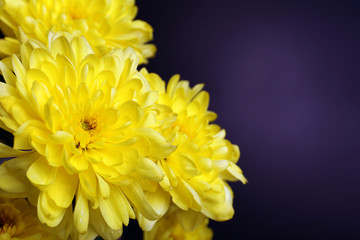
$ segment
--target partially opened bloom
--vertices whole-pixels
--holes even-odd
[[[159,91],[159,96],[158,103],[164,105],[172,110],[176,117],[170,126],[165,128],[158,126],[157,130],[163,134],[172,144],[178,147],[171,155],[158,161],[158,165],[166,175],[160,183],[162,188],[171,195],[172,201],[176,206],[185,211],[192,211],[189,217],[197,218],[199,214],[218,221],[222,221],[231,219],[234,213],[233,206],[233,193],[226,181],[240,181],[246,184],[246,180],[242,173],[241,169],[236,165],[240,155],[238,146],[231,144],[231,142],[225,139],[225,130],[221,129],[218,125],[212,123],[216,118],[216,114],[212,112],[208,111],[209,99],[209,95],[206,91],[201,91],[203,85],[197,85],[191,89],[188,81],[180,81],[178,74],[171,78],[166,87],[164,81],[156,74],[150,74],[144,69],[141,71],[148,80],[153,90]],[[149,230],[152,226],[148,221]]]
[[[212,239],[213,233],[211,229],[207,226],[210,219],[205,218],[201,218],[200,222],[197,225],[195,229],[187,230],[184,224],[190,225],[195,223],[191,221],[181,222],[179,215],[177,210],[174,211],[169,211],[169,213],[158,221],[157,221],[152,230],[148,231],[144,231],[144,240],[180,240],[178,239],[185,240],[208,240]]]
[[[135,210],[150,220],[156,220],[162,215],[148,203],[141,184],[154,185],[163,178],[163,173],[155,162],[168,156],[175,149],[160,134],[151,128],[156,122],[158,111],[154,104],[158,96],[156,92],[151,90],[147,81],[137,70],[138,59],[132,49],[115,49],[101,58],[96,55],[84,37],[73,37],[67,33],[49,34],[49,46],[45,47],[39,41],[28,39],[20,30],[20,58],[13,54],[11,65],[0,63],[0,67],[6,83],[0,83],[0,126],[14,135],[14,145],[12,150],[0,144],[0,157],[17,157],[1,165],[0,190],[19,196],[23,194],[36,201],[39,220],[53,228],[62,221],[66,211],[73,208],[74,224],[78,233],[85,233],[90,225],[101,234],[107,234],[107,239],[118,238],[122,231],[122,224],[128,225],[129,218],[135,218]],[[27,178],[31,184],[26,183]],[[35,185],[35,190],[30,187]]]
[[[139,58],[141,63],[147,62],[147,58],[152,57],[156,51],[155,46],[146,42],[152,40],[152,29],[150,25],[143,21],[134,19],[137,13],[137,8],[133,0],[61,0],[57,1],[51,0],[5,0],[5,6],[0,16],[1,29],[7,38],[1,41],[0,51],[4,56],[19,52],[17,40],[18,36],[18,27],[21,27],[26,34],[30,37],[46,43],[49,30],[56,32],[59,31],[66,31],[75,36],[85,36],[96,53],[102,55],[108,52],[115,47],[123,49],[127,47],[132,47]]]
[[[36,213],[36,208],[31,205],[24,199],[9,199],[0,197],[0,240],[29,240],[50,239],[54,240],[59,239],[56,234],[56,232],[50,232],[44,225],[40,223]]]

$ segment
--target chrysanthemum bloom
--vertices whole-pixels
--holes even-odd
[[[36,213],[36,208],[31,205],[24,199],[8,199],[0,197],[0,240],[12,240],[10,239],[18,240],[29,240],[50,239],[54,240],[59,239],[56,234],[56,232],[52,233],[48,231],[44,225],[40,223]]]
[[[148,80],[152,88],[159,92],[159,96],[158,103],[167,106],[177,115],[176,119],[170,127],[158,129],[172,144],[177,146],[177,149],[169,156],[158,161],[158,165],[166,175],[160,183],[161,187],[171,195],[173,203],[181,209],[185,211],[193,211],[192,214],[184,215],[190,222],[192,217],[199,217],[194,213],[203,214],[211,219],[218,221],[223,221],[231,219],[234,213],[232,204],[233,200],[233,193],[226,181],[240,181],[246,184],[246,180],[242,173],[241,169],[236,165],[240,155],[238,146],[231,144],[225,137],[225,131],[221,129],[218,125],[210,123],[216,119],[216,114],[212,112],[208,111],[209,97],[208,93],[201,90],[204,85],[197,85],[193,88],[189,87],[189,82],[185,81],[179,81],[178,74],[171,78],[165,89],[165,83],[157,74],[149,74],[144,68],[141,72]],[[151,229],[153,222],[146,221],[139,221],[147,230]]]
[[[143,21],[134,19],[137,13],[137,8],[134,3],[134,0],[60,0],[56,1],[52,0],[5,0],[5,6],[1,14],[0,20],[1,28],[6,37],[5,39],[0,41],[0,52],[4,56],[19,52],[17,40],[18,36],[18,27],[22,28],[25,34],[46,44],[49,30],[56,32],[59,31],[66,31],[75,36],[85,36],[92,47],[97,54],[102,55],[108,52],[115,47],[123,49],[127,47],[132,47],[135,51],[140,60],[140,63],[146,63],[148,58],[153,56],[156,50],[154,45],[146,43],[152,40],[152,29],[150,25]]]
[[[1,62],[0,67],[6,83],[0,83],[0,126],[14,135],[14,145],[12,151],[0,144],[0,157],[19,156],[4,163],[0,168],[0,189],[4,192],[10,192],[15,195],[30,194],[31,199],[37,198],[37,210],[40,221],[51,227],[58,226],[66,211],[74,206],[74,224],[78,232],[85,233],[88,229],[89,222],[99,232],[104,232],[104,226],[109,226],[112,233],[121,232],[122,224],[128,225],[129,218],[135,218],[134,209],[150,220],[158,219],[162,215],[149,204],[143,192],[142,185],[152,186],[163,178],[163,173],[155,162],[168,156],[175,149],[159,133],[150,128],[155,124],[158,111],[154,103],[159,96],[155,91],[151,91],[147,81],[137,70],[138,59],[131,48],[125,50],[115,49],[101,58],[96,55],[84,37],[72,37],[67,33],[49,34],[49,48],[34,40],[29,40],[20,30],[20,59],[13,54],[11,67]],[[28,189],[22,171],[39,192]]]
[[[184,224],[190,225],[195,223],[193,222],[181,222],[181,218],[178,217],[178,211],[173,211],[175,212],[170,211],[167,215],[159,220],[154,226],[151,231],[144,231],[144,240],[179,240],[177,239],[186,240],[208,240],[212,239],[213,233],[211,229],[207,226],[209,221],[210,220],[206,218],[202,220],[196,228],[189,231],[186,230],[187,226],[184,226]]]

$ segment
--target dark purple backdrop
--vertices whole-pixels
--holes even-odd
[[[161,0],[138,0],[139,11],[138,18],[149,22],[154,28],[154,42],[158,48],[157,56],[147,65],[148,69],[159,74],[166,80],[177,72],[193,84],[206,83],[205,89],[210,93],[210,110],[219,113],[217,123],[227,130],[227,138],[239,145],[242,153],[239,163],[249,181],[245,186],[239,183],[231,184],[235,194],[234,205],[236,213],[233,219],[224,223],[211,222],[215,240],[226,239],[360,239],[360,160],[359,156],[360,116],[360,1],[319,1],[217,0],[169,1]],[[134,220],[124,231],[124,240],[141,239],[142,234]]]
[[[206,90],[210,92],[210,109],[218,113],[217,123],[227,130],[227,138],[239,145],[242,153],[239,163],[249,181],[246,187],[239,183],[232,184],[235,195],[234,204],[236,215],[230,222],[211,223],[216,239],[360,239],[360,184],[359,133],[360,112],[359,108],[360,64],[360,2],[302,1],[268,1],[214,0],[180,1],[138,0],[139,10],[138,18],[148,21],[154,28],[154,42],[158,48],[157,57],[151,60],[148,69],[159,74],[165,79],[176,73],[194,84],[204,82]],[[135,236],[129,233],[137,227],[134,221],[125,231],[124,239],[131,239]]]

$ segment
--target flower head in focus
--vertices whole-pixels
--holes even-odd
[[[0,240],[8,240],[13,239],[20,240],[24,239],[28,240],[49,239],[59,239],[55,233],[51,233],[43,224],[41,224],[36,214],[36,208],[32,206],[24,199],[9,199],[0,197]]]
[[[245,184],[247,181],[243,175],[241,170],[236,164],[240,155],[238,146],[231,144],[231,142],[225,139],[225,130],[221,129],[218,125],[212,123],[216,118],[216,114],[212,112],[208,111],[209,99],[209,93],[202,91],[203,85],[199,84],[191,88],[188,81],[180,81],[178,74],[171,78],[166,87],[164,82],[157,74],[149,73],[145,69],[140,70],[148,80],[152,89],[157,90],[159,94],[158,104],[164,105],[172,110],[176,117],[169,127],[158,126],[157,130],[163,134],[177,149],[169,156],[158,161],[158,165],[166,175],[160,183],[161,187],[171,195],[173,203],[178,207],[184,211],[192,211],[194,214],[188,215],[196,218],[200,215],[203,214],[209,218],[218,221],[223,221],[231,219],[234,213],[233,204],[233,193],[226,181],[240,181]],[[147,222],[151,228],[151,224]]]
[[[133,0],[62,0],[58,1],[50,0],[5,0],[5,6],[0,18],[1,29],[7,38],[1,41],[0,50],[3,56],[19,52],[17,40],[18,36],[18,27],[21,27],[25,33],[31,38],[37,39],[43,43],[47,43],[47,38],[49,30],[56,32],[59,31],[66,31],[75,36],[85,36],[97,55],[103,55],[115,47],[123,49],[127,47],[132,47],[139,58],[141,63],[146,63],[148,58],[153,56],[156,50],[154,45],[146,43],[152,40],[152,29],[150,25],[143,21],[134,19],[137,13],[137,8]]]
[[[111,236],[106,239],[117,239],[122,231],[122,224],[128,225],[129,218],[135,218],[135,210],[150,220],[158,219],[161,215],[148,202],[142,188],[142,184],[155,185],[163,178],[163,173],[155,162],[168,156],[175,149],[164,137],[151,128],[156,122],[158,111],[155,104],[158,94],[150,89],[148,82],[137,69],[138,60],[131,47],[125,50],[115,49],[101,57],[96,55],[84,37],[74,37],[67,33],[50,33],[48,48],[36,40],[28,39],[20,29],[20,58],[13,54],[11,65],[0,62],[0,68],[6,83],[0,83],[0,126],[14,135],[13,149],[0,144],[0,157],[16,157],[0,165],[0,190],[14,196],[28,196],[37,206],[39,220],[51,227],[58,226],[66,214],[73,206],[74,224],[78,233],[87,233],[89,225],[101,234]],[[26,183],[27,178],[31,184]]]
[[[172,212],[170,209],[169,213],[159,220],[150,231],[144,231],[144,240],[176,240],[180,239],[185,240],[208,240],[212,239],[213,233],[211,229],[207,226],[210,219],[205,218],[201,220],[195,229],[187,230],[183,226],[182,222],[179,221],[178,215],[176,210]],[[192,222],[183,223],[188,224],[192,224]]]

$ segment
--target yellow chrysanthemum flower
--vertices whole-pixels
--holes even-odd
[[[0,26],[6,38],[0,41],[0,52],[4,56],[19,52],[17,40],[18,36],[18,27],[22,28],[25,34],[46,44],[49,30],[56,32],[59,31],[66,31],[75,36],[85,36],[96,53],[102,55],[108,52],[115,47],[123,49],[127,47],[132,47],[135,51],[140,60],[140,63],[146,63],[148,58],[154,56],[156,49],[154,45],[146,43],[152,40],[152,29],[150,25],[143,21],[134,19],[137,13],[137,8],[133,0],[61,0],[57,1],[51,0],[5,0],[5,6],[3,11],[0,16]]]
[[[170,210],[168,214],[159,220],[154,226],[151,231],[144,231],[144,240],[204,240],[208,240],[212,239],[213,233],[211,229],[207,227],[209,219],[205,218],[201,219],[198,224],[191,222],[181,222],[179,215],[177,210],[173,211]],[[190,225],[192,224],[196,224],[196,228],[191,229],[186,231],[186,225],[184,228],[184,224]]]
[[[36,208],[32,206],[24,199],[8,199],[0,197],[0,240],[29,240],[50,239],[54,240],[59,239],[56,234],[56,232],[51,232],[42,224],[40,222],[36,214]]]
[[[161,187],[166,191],[170,193],[173,202],[181,209],[185,211],[193,211],[218,221],[223,221],[231,219],[234,213],[232,204],[233,200],[233,193],[226,181],[239,181],[246,183],[247,181],[243,175],[241,170],[236,164],[240,155],[238,146],[231,144],[225,137],[225,130],[222,130],[218,125],[210,123],[216,119],[216,114],[212,112],[208,111],[209,97],[208,93],[200,90],[204,87],[199,84],[192,88],[189,87],[189,82],[185,81],[179,81],[179,76],[177,75],[171,78],[165,89],[165,82],[156,74],[149,74],[145,69],[140,70],[148,80],[153,90],[159,91],[159,98],[157,102],[170,108],[177,116],[170,127],[163,128],[159,127],[157,128],[177,149],[169,156],[158,161],[158,165],[166,175],[160,183]],[[140,221],[141,225],[147,225],[146,229],[150,229],[155,222]],[[190,217],[197,217],[196,213],[189,215],[189,221],[191,221]]]
[[[109,233],[120,232],[123,224],[127,225],[130,218],[135,218],[134,210],[151,220],[158,219],[161,215],[158,210],[152,207],[143,192],[142,184],[153,185],[163,179],[163,173],[155,162],[168,156],[176,148],[169,144],[164,137],[151,128],[156,122],[158,111],[154,103],[158,97],[157,91],[151,91],[147,81],[137,70],[138,59],[131,48],[125,50],[115,49],[102,57],[96,56],[84,37],[73,37],[66,33],[50,34],[48,49],[38,41],[29,39],[20,30],[20,59],[13,54],[11,66],[0,62],[0,68],[6,83],[0,83],[0,126],[14,135],[14,145],[13,149],[0,144],[0,157],[17,157],[4,163],[0,168],[0,191],[18,196],[25,195],[37,202],[37,210],[40,221],[51,227],[57,226],[61,221],[66,211],[74,206],[74,224],[78,232],[85,233],[88,229],[89,223],[100,232],[106,232],[102,227],[110,226]],[[39,192],[28,188],[24,174]]]

